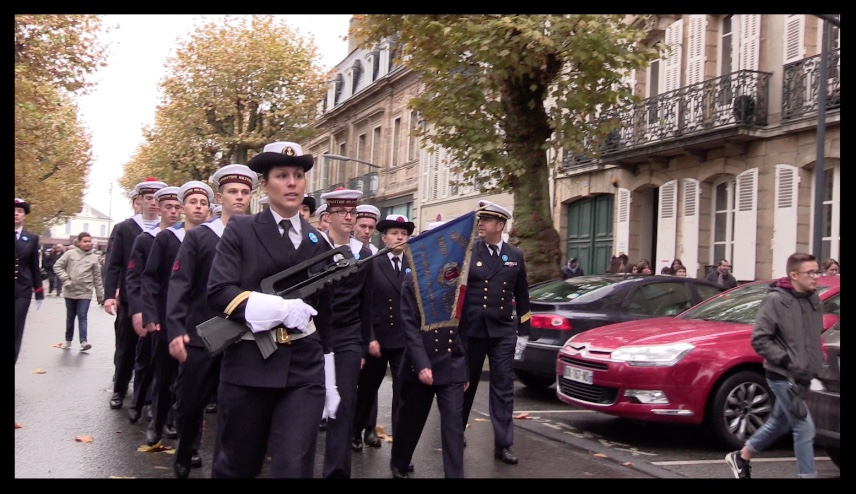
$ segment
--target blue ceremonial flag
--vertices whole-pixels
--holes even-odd
[[[473,243],[477,237],[475,212],[471,212],[418,235],[408,240],[409,247],[406,251],[413,268],[412,273],[416,298],[419,308],[422,323],[421,330],[426,331],[442,327],[454,327],[458,325],[465,296],[466,283],[470,257]]]

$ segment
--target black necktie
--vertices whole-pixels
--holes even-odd
[[[17,242],[18,238],[18,233],[16,229],[15,234],[15,239]]]
[[[396,273],[400,274],[400,259],[396,256],[394,256],[392,260],[393,260],[394,264],[394,269]]]
[[[295,252],[295,247],[289,236],[289,230],[292,225],[289,220],[284,219],[280,221],[280,225],[283,229],[282,237],[285,245],[286,252],[290,255]]]
[[[497,246],[493,244],[489,244],[488,246],[490,250],[492,257],[494,256],[498,256],[498,248]]]

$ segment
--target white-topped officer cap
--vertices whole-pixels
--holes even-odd
[[[479,208],[477,211],[477,217],[494,217],[499,218],[502,220],[508,220],[512,218],[511,212],[507,209],[497,204],[482,199],[479,203]]]
[[[337,206],[348,207],[357,207],[357,202],[363,195],[362,191],[357,190],[340,188],[333,191],[322,193],[321,198],[331,207]]]
[[[154,192],[154,196],[155,200],[159,202],[165,200],[175,200],[183,202],[180,196],[180,188],[175,186],[168,186],[160,189]]]
[[[246,165],[238,164],[231,164],[222,167],[215,172],[211,179],[216,189],[224,185],[230,183],[238,183],[246,185],[250,187],[250,189],[254,189],[258,183],[258,174]]]
[[[445,220],[441,220],[439,221],[435,221],[430,223],[426,226],[425,231],[433,230],[434,229],[447,223],[449,222]]]
[[[281,141],[265,145],[262,152],[253,157],[247,164],[250,168],[260,174],[264,174],[271,168],[277,166],[291,166],[302,167],[306,173],[311,169],[314,163],[314,159],[312,155],[304,154],[301,146],[293,142]]]
[[[180,197],[179,199],[183,204],[186,200],[187,196],[194,194],[204,194],[208,199],[209,204],[213,202],[214,198],[213,191],[210,186],[200,181],[188,181],[180,187]]]
[[[374,206],[366,204],[356,206],[356,219],[366,218],[373,219],[376,223],[380,216],[380,212],[378,208]]]
[[[397,214],[391,214],[384,219],[377,223],[376,229],[384,234],[389,228],[400,228],[407,231],[408,235],[412,235],[415,228],[415,224],[409,220],[405,215]]]

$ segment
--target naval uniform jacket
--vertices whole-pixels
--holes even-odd
[[[383,255],[373,259],[372,288],[373,292],[371,316],[371,333],[367,342],[377,340],[381,349],[404,349],[406,340],[401,325],[401,299],[402,285],[409,266],[406,256],[402,255],[401,271],[397,274],[388,255]]]
[[[441,386],[469,382],[469,373],[466,354],[466,331],[461,332],[458,327],[433,329],[428,331],[421,331],[421,318],[413,286],[413,275],[406,275],[402,286],[401,319],[406,340],[405,353],[400,371],[400,377],[404,380],[421,384],[417,376],[422,369],[431,368],[433,377],[433,386]]]
[[[461,326],[467,328],[468,337],[494,338],[512,335],[528,336],[530,332],[530,306],[527,277],[525,268],[523,252],[519,249],[503,242],[499,256],[492,256],[485,242],[480,239],[474,243],[470,262],[466,296],[467,300],[462,317]],[[517,316],[514,315],[515,303]]]
[[[292,255],[285,250],[284,241],[270,209],[252,215],[231,217],[217,246],[208,281],[208,303],[221,316],[234,300],[239,301],[230,314],[231,319],[244,321],[245,300],[238,298],[244,291],[261,291],[260,284],[263,279],[330,250],[330,246],[317,230],[301,217],[301,243]],[[318,313],[313,319],[317,332],[287,345],[281,345],[265,360],[254,341],[241,340],[224,350],[220,378],[221,382],[244,386],[275,388],[324,383],[324,369],[323,354],[331,352],[331,289],[327,288],[305,302],[314,307]],[[299,273],[281,282],[283,287],[306,280],[309,274]],[[293,353],[312,352],[310,356],[301,355],[300,361],[313,363],[304,367],[291,365]],[[323,270],[323,263],[311,268],[312,273]]]
[[[142,276],[151,247],[154,242],[154,238],[160,231],[160,227],[156,226],[146,230],[138,235],[134,242],[126,270],[126,292],[124,296],[129,306],[129,311],[131,315],[143,312],[141,297],[142,295]]]
[[[186,232],[183,221],[158,232],[151,247],[141,281],[141,298],[143,310],[143,323],[144,327],[150,323],[160,324],[161,328],[156,337],[165,341],[167,337],[166,332],[166,305],[169,282],[175,259]]]
[[[332,302],[332,309],[334,316],[334,328],[331,341],[334,353],[350,344],[359,344],[363,356],[367,355],[368,346],[371,328],[372,286],[372,276],[373,266],[371,261],[360,266],[355,274],[337,282],[333,285]],[[349,246],[355,258],[362,259],[372,255],[371,250],[352,236],[349,240]],[[356,330],[344,331],[349,328],[357,328]],[[332,247],[332,239],[327,238]]]
[[[43,282],[39,262],[39,236],[23,228],[15,242],[15,297],[28,299],[32,298],[35,292],[35,300],[44,300]]]
[[[130,259],[133,244],[137,236],[144,231],[145,225],[141,214],[137,214],[117,224],[111,234],[111,240],[108,247],[107,259],[105,264],[106,272],[104,287],[105,291],[105,300],[115,298],[117,287],[120,291],[119,303],[127,306],[128,300],[125,296],[126,284],[126,273],[127,265]]]
[[[166,308],[167,320],[166,328],[169,342],[179,336],[188,335],[190,339],[189,346],[204,347],[202,340],[197,334],[196,326],[218,315],[207,302],[207,286],[212,263],[216,253],[216,249],[225,227],[219,217],[211,220],[187,232],[176,257],[169,283]]]

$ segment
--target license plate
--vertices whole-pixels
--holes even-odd
[[[593,372],[589,370],[584,369],[571,366],[565,366],[564,371],[564,378],[574,381],[590,385],[593,384]]]

